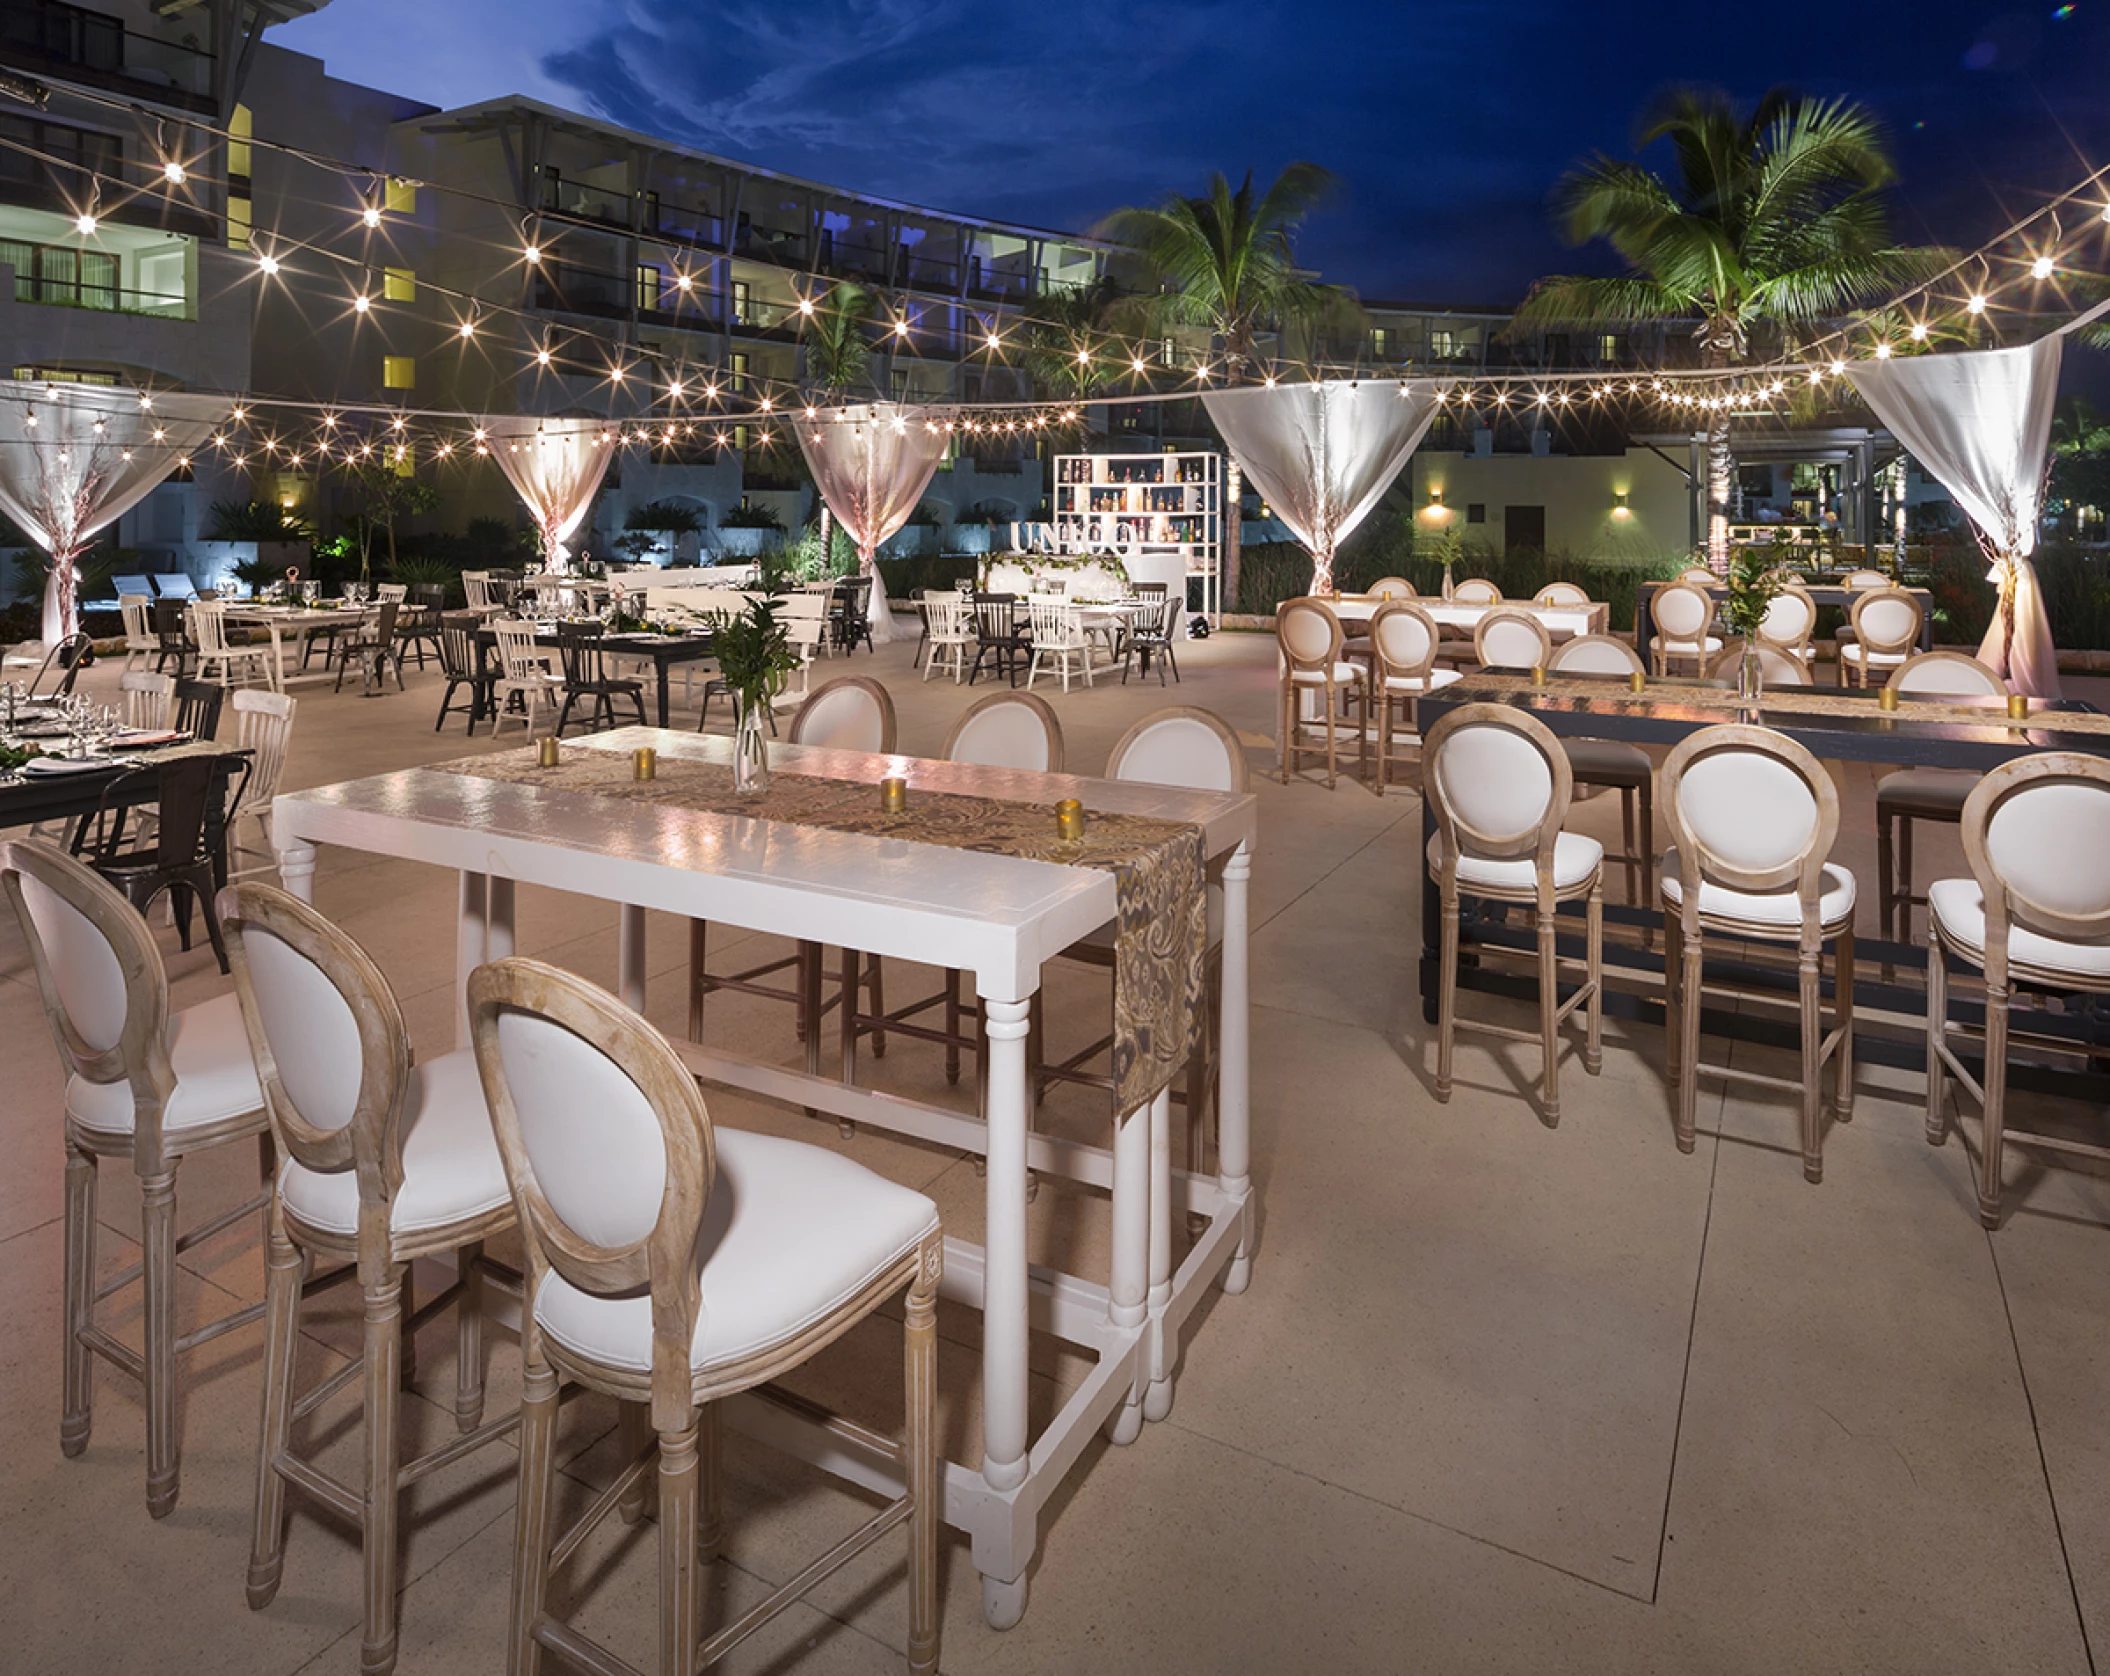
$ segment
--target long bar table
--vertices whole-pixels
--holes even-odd
[[[1659,580],[1641,583],[1637,591],[1635,621],[1636,651],[1647,664],[1654,633],[1654,625],[1649,607],[1658,590],[1671,584]],[[1802,582],[1802,586],[1817,606],[1834,606],[1844,609],[1868,589],[1850,588],[1842,585]],[[1931,591],[1922,587],[1910,587],[1903,590],[1915,596],[1922,608],[1919,650],[1933,650],[1934,603]],[[1715,585],[1705,590],[1718,605],[1729,597],[1726,585]]]
[[[772,769],[867,782],[899,774],[911,787],[1051,805],[1057,800],[1196,824],[1224,889],[1218,1171],[1208,1176],[1168,1168],[1169,1093],[1119,1120],[1108,1149],[1032,1132],[1026,1021],[1044,963],[1115,916],[1115,880],[1103,871],[418,769],[278,796],[272,823],[286,889],[311,901],[319,845],[335,845],[447,867],[459,873],[457,1032],[467,1042],[466,979],[478,964],[512,953],[518,882],[602,898],[616,906],[621,998],[643,1009],[647,909],[970,972],[987,1021],[987,1122],[955,1111],[693,1042],[675,1044],[700,1079],[986,1157],[986,1244],[946,1239],[945,1295],[983,1310],[981,1467],[945,1462],[945,1518],[970,1534],[988,1623],[1007,1629],[1022,1615],[1042,1511],[1101,1426],[1119,1444],[1170,1411],[1181,1327],[1216,1279],[1232,1294],[1248,1287],[1256,1205],[1249,1172],[1248,883],[1256,830],[1255,798],[779,744],[771,749]],[[1107,1283],[1027,1265],[1028,1170],[1112,1191],[1113,1254]],[[881,1454],[793,1410],[751,1397],[727,1406],[729,1419],[887,1496],[901,1493],[898,1468]],[[1038,1438],[1028,1424],[1028,1337],[1039,1329],[1097,1355],[1097,1364]],[[565,753],[656,748],[661,758],[730,763],[732,741],[718,736],[628,728],[564,742]],[[1170,1261],[1175,1217],[1208,1219],[1175,1272]]]

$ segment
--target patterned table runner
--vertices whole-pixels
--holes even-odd
[[[1080,841],[1060,839],[1051,806],[915,789],[903,814],[881,812],[877,785],[779,771],[761,796],[736,793],[731,766],[660,756],[654,781],[634,780],[630,753],[570,747],[558,767],[541,768],[532,748],[436,764],[435,770],[594,798],[612,798],[1111,871],[1117,892],[1113,1068],[1120,1110],[1134,1111],[1171,1086],[1186,1065],[1201,1017],[1206,948],[1205,859],[1201,830],[1191,824],[1111,812],[1090,812]]]

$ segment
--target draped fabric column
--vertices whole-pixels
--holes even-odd
[[[138,392],[107,387],[0,381],[0,510],[50,554],[39,632],[47,646],[78,630],[78,561],[96,536],[157,486],[232,413],[232,399],[176,394],[155,395],[145,407]]]
[[[568,569],[569,553],[565,543],[583,521],[614,454],[615,429],[607,420],[520,417],[493,421],[487,427],[491,455],[535,518],[548,571],[561,574]]]
[[[891,615],[875,559],[878,546],[903,526],[914,511],[946,450],[947,436],[928,422],[922,409],[897,404],[873,403],[832,410],[820,422],[803,422],[796,426],[801,448],[826,506],[857,545],[862,575],[871,580],[869,618],[874,644],[892,640]]]
[[[2063,342],[2056,334],[2025,347],[1866,361],[1850,366],[1848,376],[1875,414],[1972,519],[1995,563],[1987,579],[2000,585],[1999,609],[1978,654],[2019,692],[2054,700],[2061,695],[2055,644],[2033,563]]]
[[[1333,566],[1337,547],[1378,502],[1429,428],[1437,412],[1439,385],[1419,382],[1336,380],[1316,383],[1207,392],[1200,398],[1242,471],[1315,558],[1311,593],[1330,596],[1334,591]]]

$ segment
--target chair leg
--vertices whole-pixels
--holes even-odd
[[[1680,954],[1679,1043],[1678,1070],[1677,1147],[1686,1154],[1695,1151],[1699,1046],[1703,992],[1703,943],[1696,927],[1686,939]]]
[[[1585,1070],[1590,1075],[1600,1074],[1602,1066],[1602,999],[1603,890],[1601,878],[1588,897],[1586,912],[1586,979],[1591,991],[1586,1007]]]
[[[1914,819],[1908,815],[1899,820],[1896,890],[1898,894],[1896,941],[1909,941],[1912,912],[1912,897],[1914,876]]]
[[[624,1401],[618,1407],[618,1453],[621,1466],[626,1468],[640,1457],[654,1436],[649,1405],[644,1402]],[[654,1484],[642,1477],[619,1501],[617,1511],[623,1524],[634,1525],[647,1515],[653,1500]]]
[[[1633,786],[1621,786],[1619,790],[1622,832],[1622,846],[1626,856],[1622,864],[1625,873],[1629,903],[1640,902],[1639,861],[1640,851],[1638,846],[1636,826],[1636,795],[1638,788]]]
[[[1947,971],[1945,954],[1930,920],[1927,941],[1926,1107],[1925,1132],[1928,1145],[1944,1145],[1947,1130],[1944,1068],[1939,1049],[1945,1040],[1947,1031]]]
[[[1856,949],[1854,934],[1850,926],[1837,937],[1835,949],[1835,1021],[1839,1035],[1833,1104],[1835,1121],[1842,1124],[1853,1121],[1854,1077]]]
[[[1878,802],[1876,816],[1878,890],[1877,921],[1880,936],[1887,941],[1896,939],[1896,887],[1894,881],[1894,856],[1895,824],[1892,814]],[[1894,977],[1893,964],[1885,960],[1881,967],[1882,980],[1887,983]]]
[[[1548,1127],[1557,1127],[1559,1120],[1559,1040],[1557,1019],[1558,993],[1554,912],[1551,903],[1541,904],[1537,917],[1537,940],[1540,1029],[1542,1052],[1542,1115]]]
[[[1805,1179],[1812,1183],[1822,1182],[1822,1121],[1821,1058],[1822,1024],[1820,990],[1821,948],[1802,948],[1798,954],[1798,991],[1800,1022],[1802,1085],[1801,1134]]]
[[[98,1161],[93,1154],[69,1141],[66,1146],[64,1243],[64,1389],[60,1441],[63,1455],[77,1458],[86,1448],[91,1431],[95,1355],[82,1336],[93,1320],[98,1174]]]
[[[872,1015],[881,1019],[885,1017],[883,957],[873,954],[865,977],[871,996],[870,1004]],[[878,1059],[885,1057],[887,1037],[883,1027],[876,1027],[871,1031],[873,1058]]]
[[[959,1039],[961,1015],[961,973],[956,969],[948,969],[946,975],[945,1027],[947,1038],[945,1049],[945,1072],[948,1085],[956,1085],[960,1075],[960,1050]]]
[[[1978,1203],[1980,1220],[1987,1229],[1997,1229],[2000,1223],[2003,1177],[2004,1115],[2009,1027],[2010,991],[2004,975],[1996,982],[1993,972],[1986,972],[1983,1126]]]
[[[1662,915],[1665,947],[1664,1006],[1666,1083],[1671,1092],[1674,1108],[1680,1077],[1679,1070],[1682,1046],[1680,949],[1683,944],[1671,915],[1667,911]]]
[[[661,1431],[658,1475],[660,1551],[659,1676],[692,1676],[702,1617],[701,1572],[697,1550],[698,1424],[693,1412],[687,1425],[678,1431]]]
[[[1439,1102],[1447,1102],[1451,1096],[1456,997],[1456,972],[1460,931],[1458,898],[1454,888],[1444,894],[1441,904],[1439,987],[1438,1052],[1435,1094]]]
[[[461,1289],[457,1305],[457,1387],[455,1407],[458,1430],[465,1433],[474,1430],[481,1422],[485,1398],[482,1363],[483,1339],[483,1275],[479,1265],[484,1249],[481,1240],[462,1247],[457,1254]]]
[[[936,1351],[935,1306],[941,1263],[939,1247],[932,1246],[906,1296],[904,1329],[905,1475],[912,1506],[908,1526],[909,1631],[906,1649],[910,1672],[935,1672],[938,1662],[940,1624],[937,1594],[938,1529],[940,1517],[936,1429]]]
[[[150,1516],[161,1519],[174,1509],[179,1493],[180,1441],[175,1361],[176,1213],[176,1168],[172,1163],[164,1172],[141,1177],[146,1420],[147,1440],[147,1502]]]
[[[363,1596],[360,1665],[362,1676],[389,1676],[397,1657],[398,1436],[403,1328],[403,1280],[407,1270],[393,1266],[364,1291],[364,1415],[366,1435],[362,1544]]]
[[[1655,856],[1653,811],[1653,777],[1643,781],[1638,790],[1641,837],[1640,873],[1642,890],[1634,899],[1634,906],[1644,906],[1653,899]],[[1653,932],[1653,922],[1644,922],[1642,933],[1643,948],[1650,948]]]
[[[700,1562],[713,1565],[719,1556],[724,1534],[722,1419],[719,1405],[712,1403],[700,1408],[698,1424],[699,1456],[699,1510],[696,1546]]]
[[[292,1388],[297,1350],[302,1258],[280,1226],[274,1226],[267,1238],[267,1253],[262,1414],[247,1597],[251,1610],[262,1610],[274,1599],[281,1579],[285,1537],[285,1482],[278,1466],[289,1450],[293,1402]]]
[[[526,1367],[522,1392],[516,1519],[507,1662],[508,1676],[539,1676],[541,1647],[534,1634],[544,1614],[551,1542],[555,1431],[558,1414],[558,1379],[546,1363],[538,1361]]]
[[[1326,739],[1327,785],[1329,790],[1337,788],[1337,744],[1336,729],[1339,706],[1334,685],[1329,678],[1324,688]]]

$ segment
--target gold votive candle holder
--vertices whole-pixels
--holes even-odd
[[[1081,802],[1076,799],[1063,799],[1056,804],[1055,813],[1058,836],[1065,841],[1075,841],[1084,837],[1085,815]]]
[[[2009,695],[2007,699],[2007,714],[2011,720],[2025,720],[2028,715],[2028,697],[2018,693]]]
[[[1896,688],[1887,685],[1879,690],[1878,701],[1880,708],[1888,713],[1898,710],[1899,694]]]
[[[881,809],[885,814],[905,814],[908,802],[908,783],[904,777],[890,776],[882,779],[879,784]]]
[[[1533,665],[1530,670],[1530,683],[1535,688],[1544,688],[1547,683],[1547,669],[1541,665]]]
[[[637,748],[633,754],[633,769],[634,779],[638,781],[651,781],[656,779],[656,748],[648,746]]]
[[[1645,692],[1647,679],[1645,672],[1638,670],[1630,671],[1630,687],[1632,692],[1638,695]]]
[[[556,736],[546,736],[538,742],[538,765],[546,768],[559,766],[561,752],[559,741]]]

